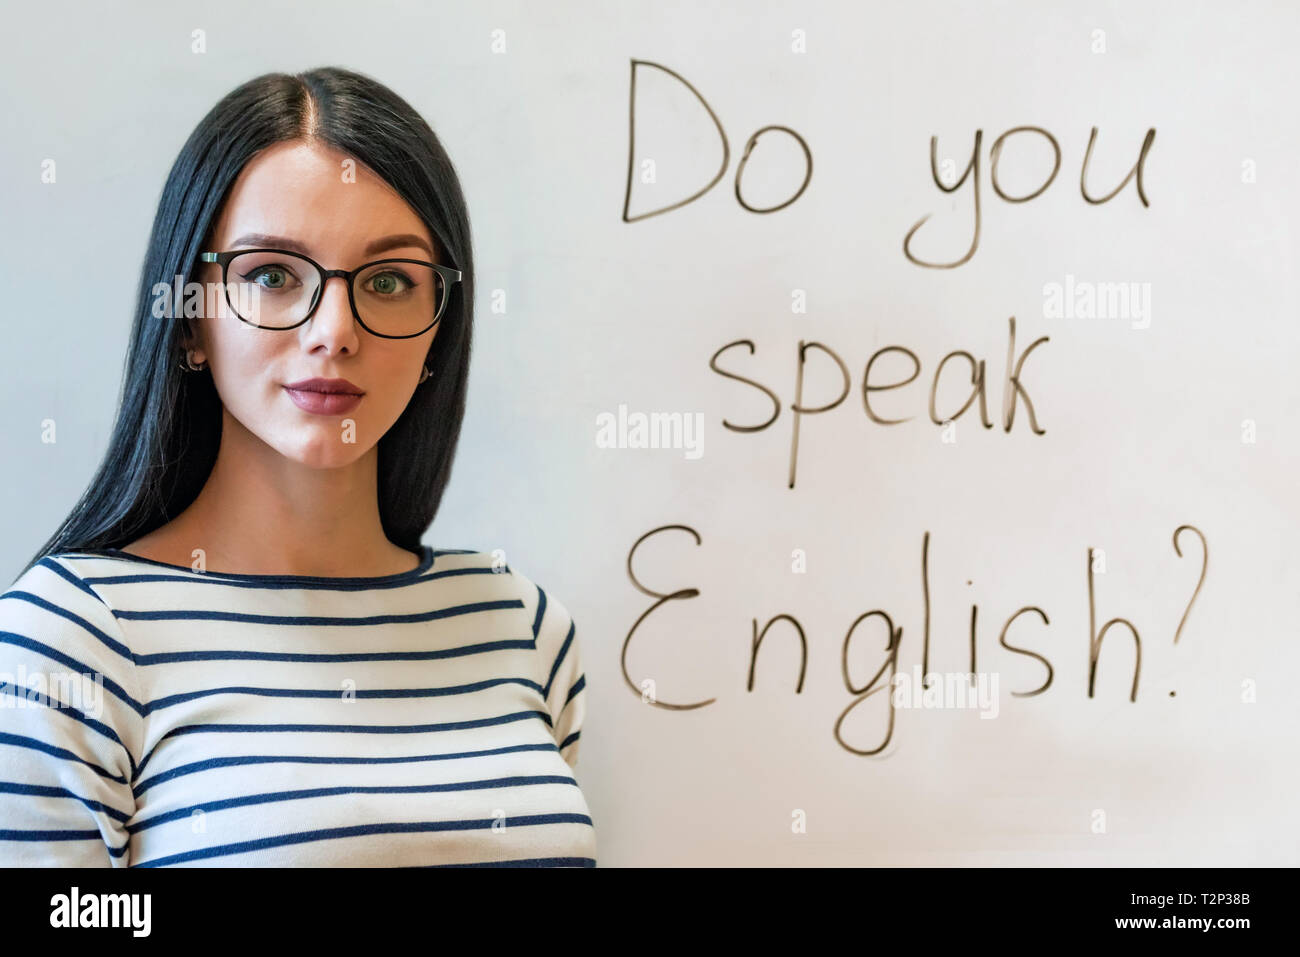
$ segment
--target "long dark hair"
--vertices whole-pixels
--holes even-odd
[[[321,68],[298,74],[270,73],[241,84],[212,108],[188,138],[173,165],[161,195],[143,267],[117,415],[105,456],[77,505],[23,571],[53,552],[120,547],[166,523],[195,500],[217,460],[223,409],[210,374],[187,372],[180,367],[183,323],[154,315],[154,284],[190,281],[200,250],[233,182],[256,153],[279,142],[311,137],[358,160],[393,187],[423,220],[435,238],[440,262],[463,272],[462,281],[454,286],[426,361],[431,372],[390,430],[380,439],[378,453],[378,504],[385,534],[393,543],[414,551],[435,515],[449,477],[463,417],[470,357],[474,287],[470,227],[461,187],[453,165],[433,131],[412,107],[387,87],[364,75],[338,68]]]

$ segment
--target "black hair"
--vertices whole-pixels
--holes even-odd
[[[210,475],[220,443],[223,407],[209,372],[185,372],[180,363],[187,330],[181,322],[154,315],[155,284],[191,281],[201,249],[235,179],[258,152],[283,141],[313,139],[358,160],[390,185],[422,219],[434,237],[440,263],[462,271],[462,282],[453,285],[426,361],[431,373],[378,444],[378,505],[384,531],[391,542],[415,552],[436,512],[449,478],[464,413],[470,355],[474,290],[470,224],[455,168],[432,129],[408,103],[375,79],[340,68],[320,68],[297,74],[270,73],[243,83],[218,102],[194,129],[177,156],[163,188],[144,261],[115,422],[103,460],[75,507],[23,571],[51,553],[120,547],[166,523],[193,502]]]

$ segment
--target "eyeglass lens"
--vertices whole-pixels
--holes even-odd
[[[265,328],[288,328],[303,322],[321,294],[321,275],[309,261],[288,253],[248,252],[231,258],[227,268],[227,300],[241,319]],[[392,336],[414,335],[426,330],[439,315],[446,297],[443,278],[433,267],[410,262],[380,262],[369,266],[353,278],[352,295],[362,322],[377,334]]]

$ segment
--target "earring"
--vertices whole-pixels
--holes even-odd
[[[183,356],[180,364],[183,369],[192,372],[196,372],[201,371],[207,367],[206,359],[203,363],[194,364],[192,358],[192,350],[183,350]]]
[[[431,373],[426,363],[422,368],[422,373],[420,378],[417,383],[417,385],[422,383],[428,379]]]

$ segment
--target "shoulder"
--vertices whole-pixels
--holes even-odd
[[[500,597],[519,599],[528,610],[541,613],[558,612],[567,616],[567,610],[556,595],[541,583],[510,562],[502,549],[436,549],[434,572],[447,576],[470,576],[480,591]]]
[[[0,661],[0,672],[12,673],[13,667],[44,672],[56,667],[104,675],[106,684],[134,685],[135,658],[116,615],[95,586],[95,576],[87,573],[96,563],[94,556],[83,558],[62,553],[42,557],[0,593]],[[134,704],[134,695],[122,690],[122,697]]]
[[[434,570],[448,576],[465,576],[471,581],[474,594],[483,600],[498,600],[518,603],[530,623],[534,638],[558,632],[562,641],[574,625],[567,605],[543,582],[535,579],[508,560],[502,549],[441,549],[436,551]]]
[[[46,621],[50,615],[77,623],[104,626],[114,632],[121,631],[111,609],[100,591],[95,587],[86,562],[94,563],[94,556],[84,557],[75,552],[44,556],[27,569],[0,594],[0,613],[6,623],[34,620]]]

